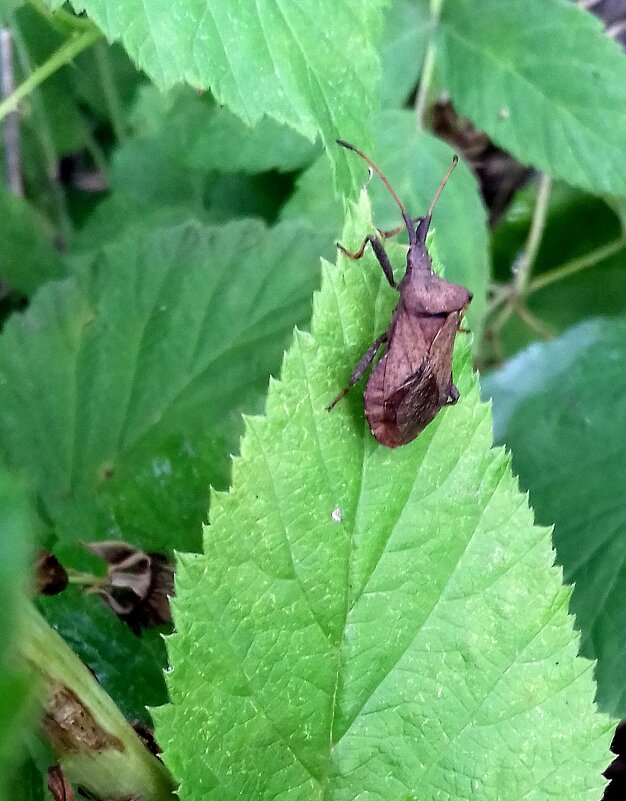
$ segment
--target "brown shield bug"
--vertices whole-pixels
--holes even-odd
[[[397,447],[411,442],[431,422],[442,407],[456,403],[460,395],[452,380],[452,355],[455,337],[465,310],[473,297],[465,287],[445,280],[433,272],[432,263],[425,245],[434,207],[445,184],[458,161],[456,157],[438,189],[425,216],[412,219],[382,172],[362,151],[340,139],[338,144],[357,153],[381,179],[400,209],[405,224],[396,229],[366,236],[358,250],[353,253],[337,242],[338,248],[350,259],[360,259],[369,243],[390,285],[399,291],[400,296],[388,329],[375,340],[356,365],[347,385],[326,408],[330,411],[363,375],[382,346],[386,349],[370,374],[364,393],[365,414],[372,433],[379,443],[388,447]],[[409,241],[405,274],[399,284],[395,283],[391,264],[381,241],[400,232],[405,226],[408,231]]]

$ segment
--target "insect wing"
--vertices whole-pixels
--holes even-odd
[[[461,312],[457,311],[449,314],[432,342],[429,355],[429,362],[439,390],[439,404],[446,404],[452,388],[452,360],[455,337],[461,321]]]
[[[391,406],[395,409],[396,425],[402,444],[412,441],[434,418],[441,407],[438,383],[429,362],[424,362],[419,371],[410,378],[404,385],[397,389],[389,401]]]
[[[437,385],[429,365],[426,360],[397,388],[385,394],[383,389],[389,390],[389,384],[385,382],[385,376],[389,354],[385,354],[373,370],[365,390],[365,408],[367,420],[373,434],[380,443],[388,447],[397,447],[413,440],[433,418],[440,407]]]

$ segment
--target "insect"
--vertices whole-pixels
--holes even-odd
[[[390,285],[399,291],[400,296],[388,329],[377,337],[359,361],[349,379],[348,384],[327,407],[329,412],[361,378],[382,347],[384,352],[369,376],[364,393],[365,415],[372,433],[379,443],[392,448],[407,444],[417,437],[444,406],[455,404],[459,398],[459,393],[452,380],[452,355],[455,337],[465,310],[473,298],[465,287],[448,281],[435,274],[425,244],[435,205],[451,173],[459,159],[455,156],[424,217],[411,218],[383,173],[361,150],[343,140],[337,140],[338,144],[357,153],[381,179],[400,209],[404,224],[395,229],[367,235],[358,250],[351,252],[338,242],[337,247],[350,259],[360,259],[369,243]],[[406,226],[409,242],[405,274],[399,284],[395,283],[392,267],[382,241],[399,233]]]

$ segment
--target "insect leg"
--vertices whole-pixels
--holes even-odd
[[[354,252],[348,251],[341,243],[336,243],[339,250],[347,257],[354,260],[360,259],[363,255],[365,248],[369,242],[380,265],[389,283],[392,287],[397,288],[397,284],[394,280],[392,266],[381,242],[376,236],[371,234],[365,237],[359,249]]]
[[[460,395],[459,391],[454,384],[451,384],[446,403],[449,405],[454,405],[458,402]]]
[[[387,341],[389,333],[385,332],[375,340],[358,362],[354,370],[349,379],[348,384],[325,409],[330,412],[334,406],[344,397],[352,386],[358,382],[365,372],[368,367],[375,357],[381,345]]]

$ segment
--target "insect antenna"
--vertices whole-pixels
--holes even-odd
[[[437,202],[452,172],[458,163],[458,156],[454,155],[450,166],[446,174],[440,184],[433,198],[426,215],[419,221],[416,240],[421,244],[425,244],[426,238],[432,218],[432,213]]]
[[[344,140],[337,139],[337,143],[341,146],[357,153],[380,178],[394,199],[401,211],[403,219],[409,234],[409,238],[410,242],[414,242],[416,238],[416,230],[412,219],[408,213],[405,207],[391,186],[386,177],[378,166],[362,151],[353,145]]]
[[[450,176],[454,169],[457,165],[459,160],[457,155],[454,155],[450,166],[446,174],[442,180],[429,207],[426,217],[431,217],[435,206]]]

